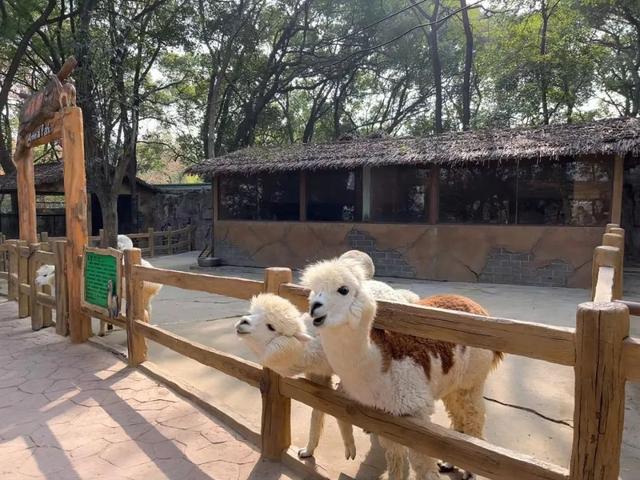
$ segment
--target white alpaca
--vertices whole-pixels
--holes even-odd
[[[443,399],[454,429],[478,437],[482,437],[485,413],[482,394],[486,377],[501,357],[499,353],[404,335],[372,328],[377,306],[365,284],[368,275],[367,268],[356,258],[342,258],[320,262],[307,268],[303,273],[302,283],[311,289],[309,300],[313,324],[318,329],[322,347],[333,370],[341,378],[341,384],[347,394],[362,404],[378,408],[394,415],[408,416],[418,423],[426,423],[433,412],[435,399]],[[406,449],[400,445],[381,437],[381,445],[386,449],[388,479],[404,479]],[[444,308],[463,310],[486,315],[484,309],[465,297],[444,295],[421,300],[421,304]],[[439,477],[435,460],[417,451],[408,449],[409,455],[417,480],[435,480]],[[464,478],[471,478],[471,474],[465,471]]]
[[[238,335],[258,358],[259,363],[275,371],[283,376],[305,375],[308,379],[323,385],[332,386],[332,371],[322,350],[319,339],[306,333],[311,324],[311,317],[307,314],[303,314],[288,300],[272,294],[261,294],[251,300],[249,314],[236,323],[235,328]],[[312,457],[318,445],[324,424],[324,412],[314,409],[312,413],[307,447],[297,453],[301,458]],[[345,448],[345,458],[350,459],[355,458],[356,450],[351,424],[338,421]]]

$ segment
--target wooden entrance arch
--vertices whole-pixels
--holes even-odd
[[[26,99],[20,112],[20,123],[14,157],[17,173],[17,179],[20,239],[34,245],[37,241],[36,204],[33,153],[32,148],[57,140],[61,143],[64,168],[64,184],[67,246],[65,251],[67,271],[55,274],[66,274],[68,289],[69,325],[71,340],[75,342],[82,342],[88,339],[91,333],[90,318],[82,312],[80,301],[80,285],[83,248],[88,244],[87,217],[87,199],[83,136],[83,121],[82,110],[75,104],[75,89],[71,83],[64,83],[77,64],[76,58],[70,57],[64,64],[59,72],[51,77],[45,87]]]

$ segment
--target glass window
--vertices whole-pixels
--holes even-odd
[[[386,222],[426,222],[428,218],[428,195],[430,176],[428,167],[404,166],[375,167],[371,169],[371,220]]]
[[[326,170],[314,171],[307,173],[307,219],[313,221],[360,221],[362,217],[361,211],[362,205],[362,189],[361,170],[341,170]]]
[[[233,175],[221,177],[219,184],[220,188],[219,195],[219,219],[265,220],[297,220],[299,216],[299,175],[295,173],[287,173],[285,174],[262,174],[246,176],[242,175]]]
[[[580,226],[605,225],[610,219],[612,181],[612,163],[606,160],[574,160],[558,161],[542,160],[538,161],[520,161],[518,172],[518,201],[517,220],[519,224],[575,225]]]
[[[468,164],[452,167],[441,167],[440,175],[439,223],[509,224],[515,223],[516,200],[517,168],[515,163],[511,164]]]

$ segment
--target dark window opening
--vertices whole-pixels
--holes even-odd
[[[441,223],[509,224],[515,224],[517,169],[515,164],[470,164],[448,168],[443,166],[440,170],[440,183],[439,218]]]
[[[299,216],[299,175],[295,173],[285,173],[283,174],[262,174],[249,176],[237,175],[225,176],[220,179],[219,204],[219,219],[261,220],[297,220]]]
[[[313,221],[343,221],[347,222],[358,221],[362,220],[362,185],[361,170],[324,170],[311,172],[307,177],[307,219]]]
[[[430,171],[429,167],[405,166],[372,167],[371,174],[371,221],[412,223],[428,221]]]
[[[585,226],[606,225],[610,218],[612,187],[612,163],[605,160],[581,161],[572,160],[564,161],[539,161],[519,161],[518,178],[518,224],[566,225]]]

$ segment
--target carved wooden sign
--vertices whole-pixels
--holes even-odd
[[[41,138],[48,137],[55,132],[55,126],[46,123],[54,117],[56,113],[68,106],[75,106],[76,97],[75,88],[71,83],[62,83],[70,74],[77,63],[74,57],[69,57],[57,75],[52,75],[44,88],[27,98],[24,102],[20,111],[19,118],[20,123],[18,135],[29,144]]]

